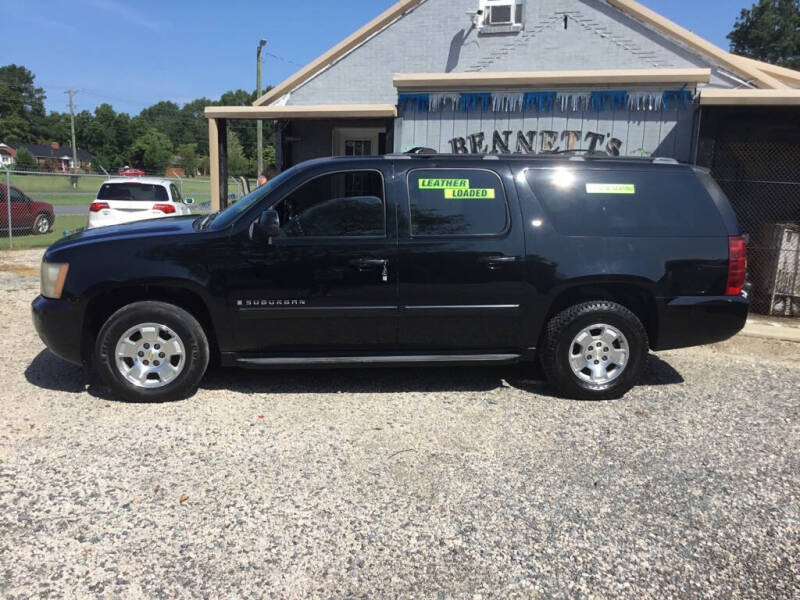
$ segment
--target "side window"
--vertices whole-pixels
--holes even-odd
[[[170,190],[173,202],[182,202],[183,200],[179,191],[175,184],[170,184]]]
[[[708,193],[693,171],[686,169],[651,168],[578,169],[570,167],[561,167],[552,169],[531,169],[526,172],[527,181],[557,230],[562,234],[576,236],[641,237],[710,237],[724,235],[725,230],[720,216]]]
[[[313,179],[305,183],[282,200],[274,207],[279,213],[282,230],[287,237],[377,237],[386,235],[385,214],[385,199],[382,175],[375,171],[352,171],[328,174]]]
[[[499,176],[491,171],[475,169],[419,169],[409,173],[408,186],[412,236],[477,236],[502,234],[508,227],[508,210],[505,192]]]
[[[11,190],[11,199],[12,203],[26,203],[26,197],[18,190],[12,187]]]

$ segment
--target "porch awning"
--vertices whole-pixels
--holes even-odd
[[[711,69],[654,69],[630,69],[567,71],[493,72],[427,73],[403,74],[395,74],[393,81],[397,89],[410,91],[419,90],[427,91],[457,89],[496,89],[502,87],[528,87],[590,85],[614,85],[625,84],[636,85],[659,84],[691,84],[710,83]]]
[[[800,90],[793,89],[703,89],[700,96],[700,104],[704,106],[781,106],[795,106],[800,105]]]
[[[369,104],[359,105],[353,104],[351,105],[321,105],[299,106],[211,106],[205,108],[205,117],[216,119],[313,119],[336,118],[342,119],[349,118],[394,118],[398,115],[396,105],[380,104]]]

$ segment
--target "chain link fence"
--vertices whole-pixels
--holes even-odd
[[[726,193],[737,214],[742,229],[749,237],[749,278],[754,284],[752,303],[754,312],[773,315],[800,317],[800,144],[749,141],[745,142],[719,141],[714,144],[711,165],[712,174]]]
[[[8,237],[8,247],[46,246],[62,236],[85,226],[90,206],[103,183],[118,176],[107,175],[33,172],[0,170],[0,232]],[[208,178],[188,178],[172,177],[167,179],[176,185],[183,198],[192,198],[191,212],[198,214],[210,213],[210,182]],[[254,189],[256,183],[230,178],[228,183],[229,193],[229,202],[235,202],[247,192],[247,187]],[[6,184],[10,185],[11,203],[7,202]],[[42,218],[47,218],[46,227]]]

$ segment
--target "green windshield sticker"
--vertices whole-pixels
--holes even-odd
[[[444,190],[445,198],[448,199],[494,199],[496,196],[495,189],[491,188],[476,189],[455,189],[449,188]]]
[[[470,188],[470,183],[468,179],[419,179],[419,189],[430,190],[465,188]]]
[[[597,184],[587,183],[586,186],[586,194],[613,194],[632,195],[636,194],[636,188],[634,184],[615,184],[595,183]]]

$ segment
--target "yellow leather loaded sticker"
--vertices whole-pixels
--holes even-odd
[[[449,188],[444,190],[446,200],[447,199],[494,199],[496,195],[494,188],[483,188],[465,189],[459,188],[457,189]]]
[[[429,190],[470,188],[470,184],[468,179],[419,179],[419,189]]]

